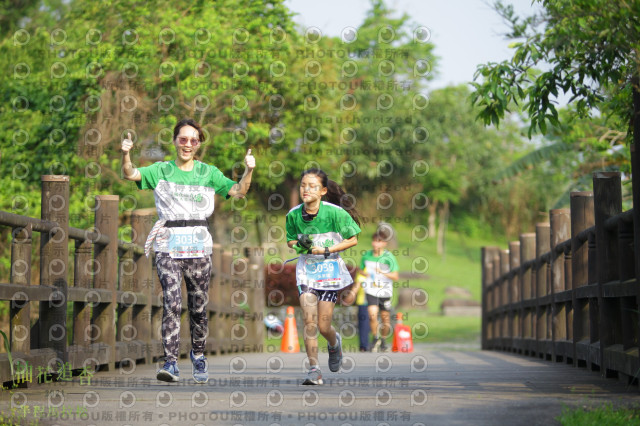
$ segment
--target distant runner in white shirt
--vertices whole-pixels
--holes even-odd
[[[363,255],[360,266],[366,278],[361,284],[366,294],[371,332],[374,333],[371,352],[383,352],[387,351],[386,339],[391,333],[390,313],[394,282],[399,279],[399,269],[397,261],[394,255],[385,248],[391,236],[390,231],[384,228],[379,228],[372,237],[372,249]],[[380,314],[382,325],[378,321],[378,314]]]

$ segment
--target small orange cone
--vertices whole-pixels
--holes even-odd
[[[393,340],[392,351],[395,352],[413,352],[413,344],[412,340],[411,329],[408,325],[404,325],[402,321],[402,313],[397,313],[397,322],[395,327]]]
[[[296,353],[300,352],[300,347],[299,343],[296,323],[294,315],[294,309],[291,305],[287,309],[287,313],[284,325],[284,332],[282,337],[281,348],[281,352],[286,353]]]

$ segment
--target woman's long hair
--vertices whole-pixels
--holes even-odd
[[[356,203],[356,200],[354,196],[345,192],[335,181],[329,179],[326,173],[322,170],[318,168],[311,168],[302,172],[300,179],[301,179],[306,175],[314,175],[320,178],[323,186],[327,188],[327,194],[325,195],[326,201],[339,206],[348,212],[355,222],[360,226],[361,222],[360,214],[355,207]]]

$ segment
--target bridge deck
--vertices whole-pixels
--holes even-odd
[[[143,365],[96,373],[88,384],[75,377],[69,382],[46,384],[0,392],[0,406],[6,415],[12,405],[17,408],[16,415],[21,423],[29,423],[22,418],[23,408],[28,406],[26,420],[34,418],[34,411],[66,413],[57,418],[41,418],[38,424],[95,425],[159,424],[182,425],[213,424],[278,424],[282,425],[331,424],[461,424],[489,425],[494,424],[552,424],[565,406],[588,406],[611,402],[615,405],[637,401],[637,388],[583,369],[501,352],[428,350],[419,347],[417,352],[406,354],[345,353],[346,372],[332,373],[321,364],[326,384],[322,386],[302,386],[304,354],[237,353],[209,358],[211,378],[209,384],[195,384],[191,377],[191,365],[187,359],[180,359],[181,379],[176,385],[155,381],[155,365]],[[320,356],[322,364],[326,364],[326,352]]]

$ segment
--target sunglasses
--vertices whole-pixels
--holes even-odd
[[[192,147],[193,146],[196,146],[200,144],[201,143],[199,139],[193,138],[182,137],[178,137],[177,139],[179,144],[181,145],[185,145],[188,143],[186,142],[191,142]]]

